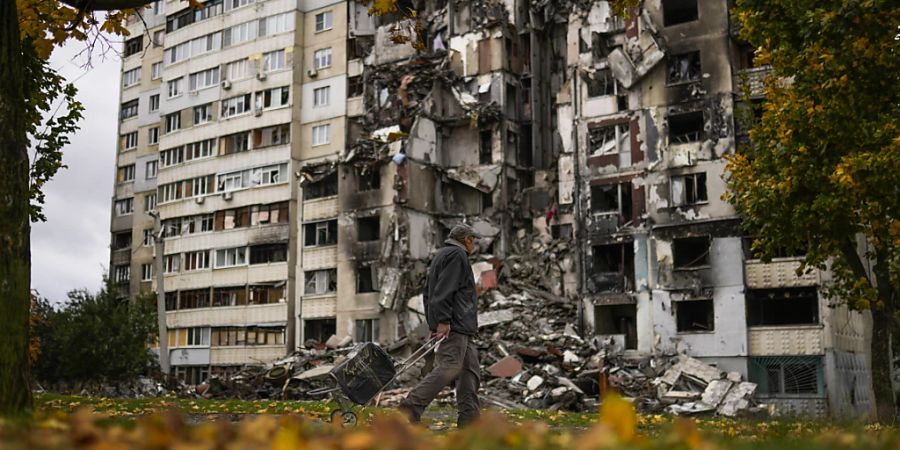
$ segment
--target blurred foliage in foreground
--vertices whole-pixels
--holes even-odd
[[[158,412],[139,418],[132,427],[115,422],[105,422],[107,415],[82,408],[71,414],[59,409],[26,422],[0,422],[0,449],[47,449],[70,448],[113,449],[349,449],[457,450],[470,449],[656,449],[669,448],[697,450],[726,448],[767,449],[900,449],[900,435],[896,428],[875,425],[839,427],[822,423],[793,423],[681,419],[671,420],[667,418],[638,416],[627,401],[610,397],[601,410],[598,419],[585,429],[554,428],[537,414],[534,421],[518,423],[513,416],[492,412],[486,414],[481,422],[472,427],[438,435],[423,427],[410,426],[396,414],[374,415],[369,423],[354,429],[343,429],[302,414],[278,415],[260,413],[247,415],[243,421],[206,420],[194,425],[187,423],[183,414],[172,412]],[[647,426],[657,425],[656,432],[647,432]]]

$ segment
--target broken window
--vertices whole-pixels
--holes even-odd
[[[599,126],[591,127],[588,134],[589,146],[592,153],[596,155],[624,153],[630,153],[630,138],[629,125],[625,123],[606,126]]]
[[[313,340],[321,344],[327,341],[331,336],[336,334],[336,319],[332,317],[333,318],[310,319],[304,320],[303,337],[305,341]]]
[[[220,139],[220,154],[225,155],[247,151],[249,148],[249,132],[241,132],[225,136]]]
[[[361,264],[356,267],[357,279],[357,293],[363,293],[378,292],[378,288],[377,271],[369,264]]]
[[[131,247],[132,239],[132,235],[130,231],[115,233],[113,239],[113,250],[117,250],[126,249]]]
[[[208,289],[196,289],[194,290],[186,290],[180,292],[179,309],[191,309],[209,307],[210,305],[210,294]]]
[[[713,300],[709,299],[702,300],[685,300],[674,302],[674,307],[676,318],[677,332],[704,331],[714,331],[714,319]]]
[[[691,52],[678,55],[674,55],[669,58],[667,64],[667,84],[673,84],[697,81],[701,79],[702,74],[700,52],[698,51]]]
[[[611,291],[622,292],[634,288],[634,258],[633,243],[617,243],[592,246],[592,277],[598,291],[605,292]]]
[[[364,170],[357,169],[358,188],[360,192],[376,190],[380,189],[381,185],[381,174],[380,167],[370,167]]]
[[[124,53],[124,57],[127,57],[137,53],[141,52],[143,48],[143,36],[140,36],[130,39],[125,42]]]
[[[765,395],[821,395],[824,390],[822,356],[771,356],[769,357],[751,357],[748,377],[750,381],[758,384],[758,393]]]
[[[304,272],[305,279],[304,282],[304,295],[317,295],[332,294],[336,292],[337,284],[337,270],[333,268],[331,269],[324,269]]]
[[[573,231],[572,224],[561,224],[557,225],[551,225],[551,237],[554,239],[571,239],[573,236]]]
[[[357,239],[359,242],[376,241],[380,239],[380,223],[379,216],[372,216],[370,217],[361,217],[357,218]]]
[[[209,371],[209,366],[175,366],[173,368],[175,372],[175,377],[182,383],[189,386],[195,386],[204,382],[208,379]]]
[[[245,227],[250,225],[251,210],[250,207],[243,207],[228,210],[218,211],[215,214],[215,230],[224,230]]]
[[[177,292],[165,292],[165,307],[166,311],[172,311],[177,310]]]
[[[250,285],[248,289],[249,293],[249,304],[254,305],[279,303],[285,301],[285,281],[272,284],[254,285]]]
[[[333,172],[320,180],[310,183],[304,187],[303,192],[304,200],[309,200],[333,196],[337,195],[338,191],[338,177],[337,172]]]
[[[491,164],[493,161],[493,134],[491,130],[481,130],[479,133],[479,164]]]
[[[698,19],[698,9],[697,0],[663,0],[662,3],[664,25],[668,27],[674,25],[694,21]]]
[[[619,90],[616,80],[609,69],[596,71],[592,76],[583,77],[587,85],[587,91],[588,97],[595,97],[613,95],[617,95]]]
[[[284,124],[253,130],[253,138],[254,148],[262,148],[275,145],[289,144],[290,140],[290,124]]]
[[[284,345],[284,327],[264,327],[258,326],[256,327],[247,327],[245,341],[247,346],[258,345]]]
[[[686,268],[703,267],[709,265],[710,241],[710,236],[679,238],[673,240],[674,268]]]
[[[361,76],[357,76],[353,77],[348,77],[348,97],[353,97],[362,96],[364,92],[364,87]]]
[[[693,111],[688,113],[672,114],[668,116],[668,122],[669,144],[687,143],[700,141],[703,136],[704,128],[704,117],[702,111]]]
[[[246,289],[242,286],[238,287],[222,287],[213,289],[213,293],[212,306],[218,307],[225,306],[241,306],[247,304],[247,296]]]
[[[309,223],[304,224],[304,247],[310,247],[332,245],[337,244],[337,220],[330,220],[326,221]]]
[[[379,319],[364,319],[355,321],[355,336],[357,342],[373,342],[377,341],[379,333]]]
[[[632,304],[620,304],[618,305],[599,305],[595,306],[595,332],[599,335],[624,335],[624,340],[623,344],[625,349],[637,349],[636,309],[636,305]]]
[[[671,177],[672,195],[672,202],[674,206],[685,205],[691,205],[705,203],[708,201],[706,181],[706,172],[690,174],[680,176]]]
[[[808,246],[802,242],[795,242],[792,248],[782,247],[776,247],[771,258],[793,258],[805,256]],[[761,259],[761,251],[753,251],[753,245],[757,238],[750,236],[746,236],[742,238],[742,244],[744,253],[746,259]]]
[[[252,246],[250,248],[250,264],[261,264],[283,262],[287,260],[287,243],[280,243],[278,244],[268,244]]]
[[[747,315],[748,325],[755,326],[804,325],[813,325],[819,323],[818,300],[816,287],[802,287],[800,288],[761,289],[748,289],[746,293]]]
[[[632,217],[632,194],[631,183],[622,183],[624,184],[598,185],[591,186],[591,211],[595,214],[618,213],[624,221],[630,221]]]
[[[288,202],[281,202],[277,203],[256,206],[251,209],[250,220],[250,225],[259,225],[285,223],[289,221],[289,207]]]

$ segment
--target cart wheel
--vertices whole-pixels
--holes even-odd
[[[342,414],[343,424],[344,427],[355,427],[357,424],[357,415],[352,411],[347,411]]]
[[[331,411],[330,416],[330,422],[334,424],[342,424],[342,416],[344,413],[344,411],[340,409],[336,409]]]

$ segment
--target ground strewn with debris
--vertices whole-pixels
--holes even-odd
[[[462,432],[452,427],[453,411],[449,409],[432,409],[425,427],[409,427],[387,409],[363,408],[361,425],[353,429],[341,429],[327,421],[330,405],[323,402],[284,401],[193,400],[172,398],[118,399],[41,394],[36,397],[35,415],[28,420],[0,422],[0,448],[234,448],[449,449],[514,448],[518,449],[675,448],[705,449],[726,448],[900,449],[900,432],[897,428],[877,425],[843,424],[810,421],[676,418],[669,416],[636,414],[631,403],[615,397],[609,398],[597,413],[569,413],[560,411],[526,410],[486,411],[483,422]]]

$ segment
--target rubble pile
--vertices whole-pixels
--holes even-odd
[[[47,386],[46,389],[53,392],[86,396],[98,396],[118,398],[138,398],[164,396],[169,394],[163,383],[149,377],[139,377],[135,379],[116,382],[107,382],[95,381],[73,384],[62,382]],[[39,390],[43,391],[44,387],[38,386]]]

